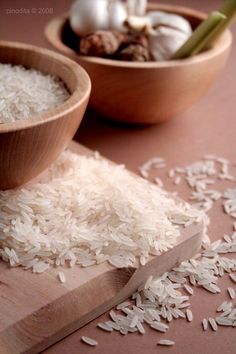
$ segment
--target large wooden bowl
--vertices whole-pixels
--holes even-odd
[[[211,49],[207,51],[189,59],[160,62],[138,63],[113,60],[78,55],[72,48],[74,39],[73,34],[68,27],[68,15],[66,14],[51,21],[47,26],[45,32],[47,38],[52,45],[61,52],[77,61],[87,70],[91,78],[93,86],[90,103],[93,109],[105,116],[118,121],[133,123],[154,123],[167,120],[188,108],[203,95],[222,70],[229,55],[232,39],[231,33],[227,30]],[[159,9],[182,15],[189,20],[194,28],[207,16],[203,13],[183,7],[151,4],[148,9],[153,10]]]
[[[47,112],[23,121],[19,121],[7,124],[0,124],[0,190],[12,188],[23,184],[39,174],[50,165],[67,146],[72,139],[81,121],[86,108],[90,93],[91,86],[89,77],[83,68],[71,60],[55,52],[29,45],[14,42],[0,41],[0,63],[9,63],[15,65],[22,65],[27,68],[32,68],[37,69],[44,73],[56,75],[63,80],[71,94],[70,98],[61,105]]]

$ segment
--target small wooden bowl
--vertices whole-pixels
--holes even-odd
[[[155,123],[167,120],[175,116],[189,107],[203,95],[222,70],[229,55],[232,39],[231,33],[227,30],[211,49],[205,52],[188,59],[159,62],[140,63],[134,62],[126,62],[78,55],[72,48],[74,39],[68,25],[68,14],[52,20],[46,27],[45,34],[50,43],[61,52],[79,62],[87,71],[91,78],[93,86],[90,103],[94,110],[105,116],[115,120],[131,123]],[[194,28],[205,18],[206,14],[185,7],[149,4],[149,10],[161,10],[182,15],[189,20]]]
[[[91,85],[89,77],[83,68],[71,60],[55,52],[29,45],[19,43],[4,41],[0,41],[0,63],[9,63],[13,65],[21,65],[27,68],[32,68],[37,69],[44,73],[55,75],[61,78],[67,87],[71,94],[68,100],[61,105],[47,112],[29,119],[7,124],[0,124],[0,190],[12,188],[23,184],[38,175],[51,164],[66,147],[72,139],[81,121],[87,105],[91,89]]]

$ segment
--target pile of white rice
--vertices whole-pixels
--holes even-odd
[[[12,266],[21,265],[26,268],[32,268],[34,272],[39,273],[44,271],[52,265],[61,266],[65,265],[73,266],[77,264],[84,267],[107,261],[117,267],[133,266],[139,260],[143,266],[148,259],[149,255],[157,255],[175,245],[180,232],[180,228],[201,220],[201,212],[193,209],[186,203],[177,203],[163,190],[141,178],[135,177],[122,166],[113,165],[109,162],[99,158],[98,154],[94,157],[84,157],[66,150],[48,171],[41,182],[14,190],[0,192],[0,256],[4,261],[8,261]]]
[[[47,111],[61,104],[69,98],[69,93],[65,87],[63,82],[57,77],[43,74],[39,71],[32,69],[26,69],[21,66],[13,66],[9,64],[0,64],[0,123],[10,123],[19,120],[23,120]]]

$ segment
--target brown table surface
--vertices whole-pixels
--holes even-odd
[[[203,99],[197,103],[189,110],[172,121],[164,124],[144,127],[129,127],[109,122],[97,116],[93,113],[87,113],[76,136],[76,140],[90,148],[99,150],[103,155],[118,163],[125,163],[129,169],[136,171],[138,166],[147,159],[153,156],[162,156],[166,158],[168,163],[168,169],[178,165],[185,165],[195,161],[207,153],[213,153],[236,162],[235,150],[236,146],[235,134],[236,130],[236,45],[234,45],[228,64],[221,76]],[[194,320],[191,324],[183,320],[178,320],[172,323],[167,334],[163,335],[149,329],[144,336],[134,333],[124,337],[118,333],[107,334],[96,328],[97,319],[43,352],[49,354],[103,353],[125,354],[165,352],[169,351],[174,354],[202,353],[207,354],[231,354],[236,353],[236,345],[235,328],[220,327],[217,332],[210,331],[203,332],[201,328],[201,320],[205,317],[215,316],[215,308],[225,299],[230,300],[226,292],[227,286],[233,286],[227,276],[219,281],[222,291],[220,295],[212,295],[201,289],[197,289],[191,299],[191,307],[194,314]],[[0,0],[0,39],[15,40],[39,45],[50,48],[43,34],[46,23],[52,18],[66,11],[70,7],[71,0],[20,0]],[[225,233],[232,233],[232,220],[223,214],[220,205],[210,213],[211,218],[210,235],[211,239],[218,239]],[[205,11],[213,10],[220,6],[221,1],[215,0],[202,1],[194,0],[173,0],[168,3],[184,5]],[[81,335],[90,336],[98,340],[99,344],[96,348],[91,348],[80,342]],[[175,339],[176,345],[171,348],[160,348],[155,344],[162,338]],[[177,189],[168,180],[166,176],[167,169],[163,169],[159,175],[164,181],[166,188],[170,190]],[[49,15],[40,15],[38,8],[52,8],[53,13]],[[31,14],[12,14],[10,9],[24,9]],[[187,197],[188,188],[184,186],[179,189],[181,197]],[[104,314],[98,321],[106,320],[108,314]],[[236,25],[232,29],[236,37]],[[223,183],[222,188],[231,184]],[[36,13],[31,12],[32,7]]]

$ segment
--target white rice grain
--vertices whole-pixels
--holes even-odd
[[[63,273],[61,270],[58,274],[59,281],[62,283],[65,283],[66,282],[66,278],[64,273]]]
[[[191,295],[193,295],[194,292],[192,287],[186,284],[184,284],[184,289]]]
[[[140,334],[145,334],[145,330],[141,322],[138,322],[137,325],[138,330]]]
[[[86,336],[82,336],[81,339],[81,341],[90,346],[97,346],[98,344],[99,343],[95,340],[91,338]]]
[[[216,317],[215,320],[217,324],[217,325],[224,326],[232,326],[233,322],[234,321],[228,318],[222,317]]]
[[[172,346],[176,343],[174,341],[166,339],[162,339],[164,340],[160,340],[157,344],[159,345],[166,346]]]
[[[213,331],[217,331],[218,327],[216,322],[215,319],[210,317],[208,320],[211,327]]]
[[[122,309],[131,305],[130,301],[127,301],[123,302],[117,305],[116,309],[118,310]]]
[[[231,280],[235,283],[236,283],[236,275],[232,273],[230,273],[229,276]]]
[[[227,301],[223,301],[225,302],[221,303],[221,306],[220,304],[216,311],[218,312],[225,311],[227,309],[227,305],[228,305]]]
[[[165,332],[169,329],[169,326],[163,323],[159,322],[155,322],[151,323],[150,327],[160,332],[166,333]]]
[[[227,290],[229,295],[231,299],[235,299],[235,291],[232,287],[228,287],[228,289]]]
[[[188,321],[191,322],[192,322],[193,318],[193,315],[191,310],[189,309],[187,309],[186,312],[186,316]]]
[[[180,176],[176,176],[178,177],[175,177],[174,182],[175,185],[179,185],[181,181],[181,177]]]
[[[202,326],[204,331],[206,331],[208,328],[208,322],[206,318],[205,317],[202,321]]]
[[[113,328],[106,323],[99,323],[98,322],[97,327],[107,332],[112,332],[113,330]]]

